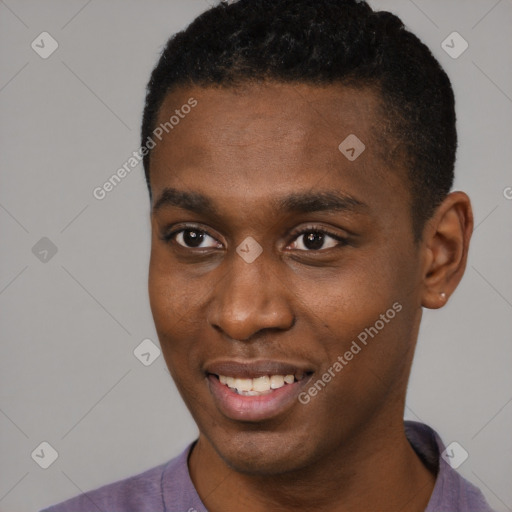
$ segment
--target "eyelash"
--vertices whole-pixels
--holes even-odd
[[[325,228],[312,225],[291,234],[292,242],[299,238],[299,237],[313,232],[327,235],[337,241],[339,245],[327,249],[309,250],[297,249],[301,252],[313,252],[317,253],[326,251],[332,249],[336,249],[344,246],[348,244],[348,239],[337,234]],[[205,234],[220,243],[216,238],[211,235],[205,230],[193,225],[190,225],[186,227],[182,227],[162,236],[161,239],[167,243],[171,243],[176,235],[189,230],[199,232],[197,233]],[[199,249],[211,249],[209,248],[188,248],[178,244],[181,248],[190,250]]]
[[[304,228],[299,231],[292,233],[292,242],[303,236],[310,233],[319,233],[325,235],[327,235],[337,241],[339,243],[334,247],[326,249],[312,250],[308,250],[298,249],[299,251],[304,252],[322,252],[327,251],[331,249],[337,249],[346,245],[348,242],[347,238],[342,237],[339,235],[325,228],[322,228],[318,226],[309,226]]]

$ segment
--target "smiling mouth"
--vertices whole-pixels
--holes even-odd
[[[286,386],[302,380],[313,372],[303,372],[301,371],[294,374],[278,375],[279,374],[258,376],[254,378],[237,377],[212,374],[212,376],[218,379],[220,383],[239,395],[246,396],[261,396],[271,394],[277,390]]]

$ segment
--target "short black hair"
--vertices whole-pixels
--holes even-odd
[[[178,87],[197,86],[235,87],[248,83],[271,81],[285,83],[303,83],[320,86],[338,84],[356,88],[371,87],[377,92],[381,101],[382,128],[377,136],[381,148],[394,147],[395,151],[382,151],[383,157],[395,167],[405,167],[410,182],[412,218],[415,240],[419,241],[425,223],[449,192],[453,183],[457,140],[454,95],[448,76],[427,47],[413,34],[407,30],[397,16],[385,11],[374,11],[365,1],[349,0],[239,0],[234,2],[223,2],[201,14],[185,29],[169,39],[148,83],[142,126],[142,145],[151,136],[161,106],[167,94]],[[150,151],[143,159],[147,185],[151,196],[150,177]]]

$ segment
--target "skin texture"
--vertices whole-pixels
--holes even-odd
[[[369,89],[266,83],[227,89],[194,87],[171,92],[161,108],[159,122],[164,122],[192,96],[199,104],[155,146],[151,158],[152,208],[167,187],[207,195],[216,211],[196,212],[168,204],[151,212],[152,244],[149,278],[150,303],[164,358],[182,396],[201,432],[189,460],[191,478],[210,512],[287,510],[344,511],[422,511],[427,505],[435,479],[416,456],[403,433],[403,414],[406,389],[423,307],[441,308],[463,276],[473,223],[470,202],[464,192],[451,192],[425,227],[422,241],[415,245],[410,212],[411,201],[406,174],[397,161],[390,170],[382,161],[382,149],[372,136],[379,129],[378,97]],[[312,370],[311,383],[319,379],[365,328],[372,326],[397,301],[403,308],[306,406],[298,402],[266,421],[236,421],[221,413],[213,402],[204,367],[216,359],[289,361]],[[341,192],[365,204],[355,209],[302,212],[277,210],[272,202],[292,193],[312,194],[320,191]],[[164,241],[163,236],[179,228],[206,231],[202,248],[185,248],[179,234]],[[355,134],[367,147],[352,163],[337,148],[349,134]],[[253,263],[246,263],[234,250],[250,235],[264,250]],[[326,234],[320,250],[307,249],[303,228],[314,232],[324,230],[346,240],[342,243]]]

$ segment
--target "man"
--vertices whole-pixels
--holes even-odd
[[[439,456],[444,447],[436,433],[424,424],[403,421],[405,395],[423,308],[443,308],[464,274],[473,221],[470,200],[464,192],[451,192],[456,145],[454,99],[449,79],[426,47],[391,13],[373,11],[366,3],[353,0],[242,0],[210,9],[169,41],[149,81],[142,130],[142,152],[151,201],[152,243],[149,282],[151,308],[165,360],[179,390],[199,428],[199,438],[177,458],[141,474],[82,495],[46,510],[54,512],[107,511],[335,511],[482,512],[491,510],[479,490],[463,479]]]

